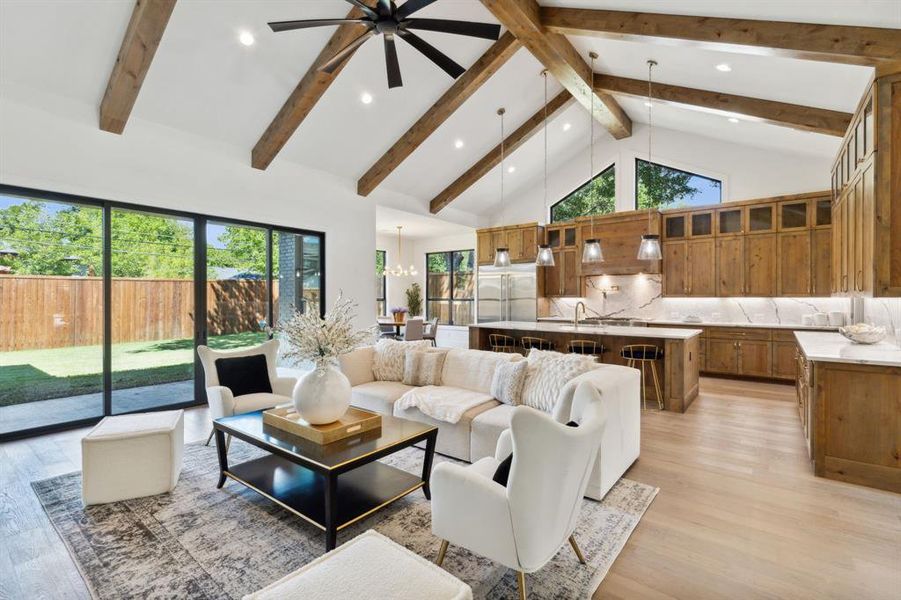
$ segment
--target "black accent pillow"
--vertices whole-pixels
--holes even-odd
[[[229,388],[235,397],[255,393],[273,393],[270,381],[266,356],[261,354],[242,357],[219,358],[215,360],[215,364],[220,385]]]
[[[506,487],[509,477],[510,470],[512,465],[513,454],[512,453],[500,463],[493,476],[493,481],[500,484],[505,487]],[[572,427],[579,427],[578,423],[574,421],[567,422],[565,426]]]

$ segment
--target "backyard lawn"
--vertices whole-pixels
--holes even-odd
[[[81,395],[100,392],[102,388],[102,346],[90,346],[8,352],[0,352],[0,406],[5,406],[46,399]],[[177,339],[146,342],[134,342],[112,345],[113,390],[187,380],[192,378],[194,360],[193,339]],[[264,342],[267,334],[261,332],[247,332],[211,337],[207,345],[216,349],[233,349],[255,345]]]

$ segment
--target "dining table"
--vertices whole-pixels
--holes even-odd
[[[393,326],[396,336],[401,336],[401,328],[405,326],[405,321],[401,322],[396,321],[392,318],[379,318],[377,321],[380,326]]]

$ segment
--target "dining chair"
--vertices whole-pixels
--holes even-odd
[[[410,318],[406,322],[403,339],[405,341],[410,341],[423,340],[423,320],[420,318]]]

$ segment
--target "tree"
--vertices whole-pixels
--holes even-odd
[[[683,205],[701,190],[694,186],[706,180],[711,186],[718,188],[721,186],[721,182],[674,169],[661,165],[637,160],[637,196],[639,209],[677,207]]]
[[[556,222],[572,220],[577,217],[595,214],[608,214],[615,211],[615,168],[611,166],[560,201],[551,207],[551,221]]]

